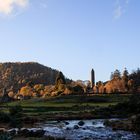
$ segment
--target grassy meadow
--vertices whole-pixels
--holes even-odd
[[[6,112],[8,112],[8,109],[13,106],[19,105],[22,106],[24,115],[26,117],[31,117],[36,118],[42,120],[49,120],[58,119],[58,120],[62,118],[66,119],[70,118],[72,119],[76,117],[80,118],[81,117],[86,118],[85,114],[86,115],[88,115],[91,117],[93,113],[94,115],[94,110],[98,108],[107,107],[111,105],[115,105],[118,103],[123,102],[128,100],[130,96],[129,94],[114,94],[108,95],[110,94],[101,95],[97,94],[99,95],[68,95],[64,96],[52,97],[45,99],[41,98],[37,98],[26,100],[20,101],[16,101],[8,103],[0,104],[2,110]]]

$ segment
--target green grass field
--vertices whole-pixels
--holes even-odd
[[[92,112],[96,109],[95,108],[107,107],[110,105],[115,105],[118,103],[126,101],[129,99],[130,95],[126,94],[122,95],[118,94],[113,94],[115,95],[95,95],[91,96],[79,95],[71,95],[63,96],[48,98],[49,99],[36,98],[28,100],[18,101],[2,104],[0,104],[1,110],[3,109],[6,112],[8,112],[8,108],[12,107],[10,106],[21,105],[23,109],[23,114],[24,112],[25,116],[29,116],[48,117],[52,117],[58,115],[68,116],[74,114],[81,114],[87,112]]]
[[[47,99],[38,98],[28,99],[30,100],[17,101],[4,104],[0,104],[3,106],[4,105],[13,106],[19,104],[24,107],[55,107],[70,107],[74,105],[89,104],[93,106],[104,104],[104,105],[112,103],[117,103],[122,102],[128,100],[128,98],[131,96],[128,94],[121,94],[123,95],[117,94],[111,95],[97,95],[89,96],[73,95],[61,96],[55,97],[51,97]]]

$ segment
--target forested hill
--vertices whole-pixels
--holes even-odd
[[[30,62],[26,62],[28,63],[0,63],[0,93],[1,93],[4,87],[8,90],[12,90],[12,91],[16,92],[23,86],[24,86],[29,83],[36,84],[43,84],[47,85],[54,84],[55,82],[56,77],[59,71],[53,69],[42,65],[38,63]]]

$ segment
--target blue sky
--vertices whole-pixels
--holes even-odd
[[[100,80],[104,81],[110,79],[110,73],[116,69],[120,69],[121,71],[126,67],[130,72],[140,66],[139,59],[140,61],[140,1],[138,0],[0,0],[0,62],[14,62],[19,61],[23,62],[32,61],[36,61],[47,66],[60,70],[68,77],[75,80],[80,79],[85,80],[90,79],[90,72],[93,67],[96,73],[96,81]]]

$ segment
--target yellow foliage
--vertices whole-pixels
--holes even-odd
[[[120,92],[125,92],[126,90],[122,80],[120,79],[117,79],[109,81],[105,86],[106,92],[107,93]]]
[[[20,95],[25,96],[33,96],[33,92],[31,87],[27,86],[23,87],[20,89]]]
[[[13,98],[14,96],[14,92],[12,91],[11,90],[8,94],[9,97]]]

